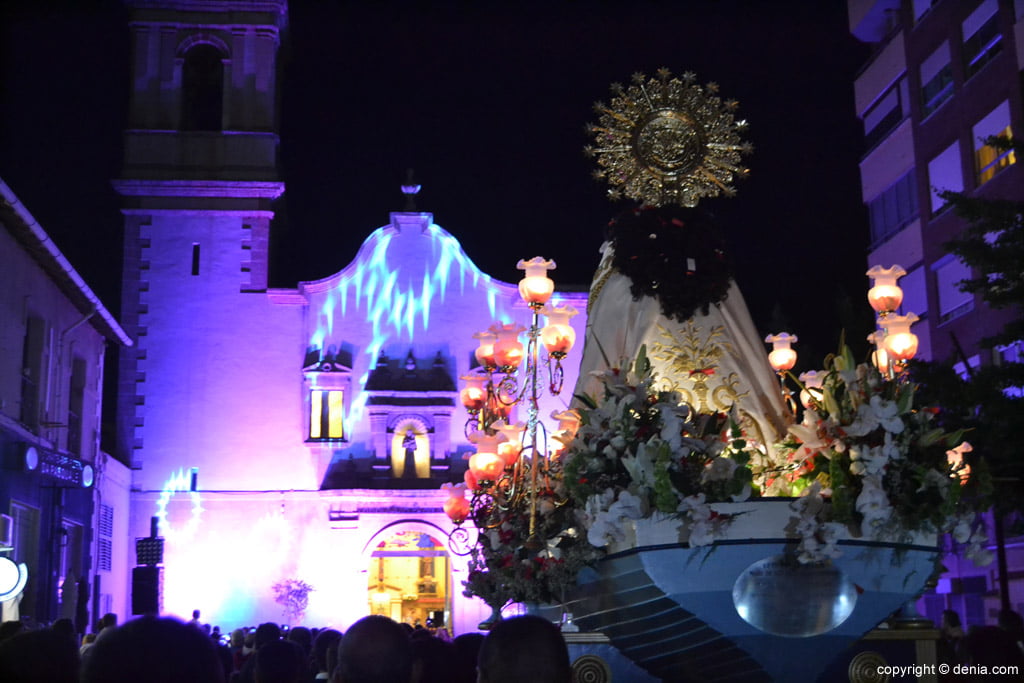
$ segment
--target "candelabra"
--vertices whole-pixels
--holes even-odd
[[[868,302],[877,314],[877,329],[866,338],[875,346],[870,359],[884,379],[892,380],[901,378],[908,362],[915,356],[918,346],[918,338],[909,328],[920,319],[911,311],[904,315],[895,315],[903,300],[903,291],[896,281],[907,273],[899,264],[886,268],[876,265],[865,273],[873,282],[867,294]],[[798,341],[797,337],[786,332],[766,336],[765,342],[772,344],[772,349],[768,355],[769,364],[779,376],[784,400],[795,413],[796,406],[784,380],[796,363],[797,353],[790,345]],[[810,408],[812,403],[820,399],[823,373],[811,371],[799,375],[800,401],[804,408]]]
[[[556,265],[537,256],[516,266],[526,272],[519,284],[519,293],[532,312],[529,328],[513,323],[496,323],[487,330],[474,335],[479,344],[474,354],[481,367],[459,378],[465,382],[459,397],[469,416],[464,431],[477,450],[470,457],[463,484],[445,484],[450,496],[443,509],[457,526],[448,539],[453,551],[463,555],[471,553],[475,545],[464,522],[470,519],[477,532],[498,528],[512,516],[527,516],[529,525],[525,547],[534,552],[544,545],[538,534],[538,517],[540,504],[560,506],[566,502],[560,484],[562,473],[560,453],[571,440],[580,419],[574,410],[552,413],[559,426],[550,434],[540,418],[540,400],[546,391],[555,396],[561,391],[564,378],[562,363],[575,342],[575,333],[568,320],[578,312],[571,306],[553,306],[549,304],[555,285],[546,273]],[[513,423],[516,407],[526,407],[526,423]],[[518,336],[525,331],[527,340],[525,347]],[[548,320],[542,327],[541,316]],[[541,346],[547,352],[542,359]]]

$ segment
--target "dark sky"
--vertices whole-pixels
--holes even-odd
[[[627,83],[632,72],[694,71],[700,82],[717,81],[723,98],[740,100],[738,117],[749,120],[751,177],[739,185],[737,198],[712,200],[730,238],[739,281],[762,333],[779,324],[774,312],[825,353],[838,337],[837,297],[842,289],[862,309],[867,225],[856,173],[862,138],[852,101],[852,79],[868,52],[848,34],[845,1],[765,2],[750,0],[417,3],[293,0],[282,56],[280,169],[287,188],[275,226],[272,285],[287,287],[334,273],[350,261],[364,238],[404,205],[398,188],[410,166],[424,187],[417,204],[459,240],[481,269],[505,281],[517,281],[516,260],[542,254],[557,261],[556,283],[589,283],[606,222],[630,203],[607,201],[604,187],[589,177],[594,164],[582,154],[594,101],[608,99],[612,81]],[[0,173],[104,301],[116,313],[121,231],[118,200],[108,181],[118,175],[128,87],[128,45],[125,9],[112,0],[65,2],[24,0],[0,4]]]

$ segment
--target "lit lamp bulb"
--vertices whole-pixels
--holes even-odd
[[[910,326],[920,318],[912,312],[904,316],[889,316],[879,321],[886,331],[884,342],[884,348],[892,359],[899,362],[905,362],[911,360],[916,353],[918,346],[918,337],[910,331]]]
[[[765,338],[765,342],[773,345],[772,351],[768,355],[768,359],[771,366],[776,372],[780,374],[789,370],[795,365],[797,355],[795,351],[791,348],[791,344],[798,341],[797,336],[784,332],[773,335],[769,335]]]
[[[574,345],[576,334],[569,322],[570,318],[577,315],[578,311],[570,305],[553,307],[549,305],[542,308],[541,313],[547,317],[547,324],[541,331],[541,340],[550,356],[557,359],[564,358]]]
[[[553,460],[558,460],[569,446],[573,442],[575,438],[574,434],[564,431],[557,431],[552,436],[551,451],[549,457]]]
[[[497,340],[494,344],[494,362],[497,367],[513,370],[518,367],[524,357],[524,346],[518,339],[518,335],[526,329],[520,325],[512,323],[510,324],[495,324],[491,329],[497,335]]]
[[[450,496],[443,505],[443,509],[446,515],[456,524],[461,524],[469,516],[470,508],[470,503],[464,496],[468,486],[464,483],[456,484],[446,483],[441,486],[441,490],[447,490]]]
[[[498,422],[491,426],[506,439],[499,443],[497,449],[497,453],[502,459],[506,467],[512,467],[517,461],[521,448],[521,435],[525,429],[525,425],[521,423],[510,425],[504,422]]]
[[[956,447],[950,450],[946,451],[948,463],[952,471],[951,476],[960,479],[961,485],[965,485],[968,481],[971,473],[970,465],[964,461],[964,454],[973,451],[972,445],[969,442],[965,441]]]
[[[477,374],[459,376],[465,382],[465,386],[460,392],[460,399],[465,408],[471,412],[477,412],[483,408],[486,400],[485,377]]]
[[[871,353],[871,361],[880,374],[887,377],[890,371],[890,360],[889,355],[884,346],[885,333],[881,330],[877,330],[867,336],[867,340],[875,346],[875,350]]]
[[[464,473],[464,482],[468,490],[473,491],[478,491],[480,487],[475,476],[471,470],[467,469]]]
[[[517,264],[517,268],[525,271],[524,277],[519,283],[519,291],[523,300],[532,307],[539,307],[544,305],[554,292],[554,283],[546,274],[548,270],[556,268],[555,261],[548,261],[538,256],[528,261],[520,260]]]
[[[500,478],[505,468],[504,460],[498,454],[498,444],[505,437],[500,434],[489,435],[485,433],[478,433],[471,436],[469,440],[476,444],[478,451],[469,458],[469,469],[473,474],[478,484],[486,487]]]
[[[867,271],[866,275],[872,278],[872,286],[869,290],[867,296],[870,305],[880,316],[884,317],[898,309],[903,300],[903,291],[895,282],[907,272],[899,265],[894,265],[887,269],[876,265]]]
[[[798,379],[804,386],[800,393],[800,399],[801,403],[805,409],[811,409],[812,402],[820,402],[822,397],[822,387],[824,378],[826,373],[811,370],[800,374]]]
[[[494,347],[497,336],[492,332],[488,330],[475,333],[473,338],[478,340],[478,346],[475,352],[475,356],[478,362],[487,368],[495,368]]]

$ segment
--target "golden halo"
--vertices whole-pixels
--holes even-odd
[[[594,177],[609,182],[608,196],[613,199],[625,196],[644,203],[659,206],[674,204],[691,207],[704,197],[734,194],[733,180],[749,171],[741,164],[741,155],[752,151],[752,145],[740,141],[740,131],[746,127],[746,121],[735,121],[736,100],[723,101],[717,96],[718,84],[697,85],[695,74],[687,72],[680,78],[673,78],[668,69],[661,68],[653,79],[639,73],[632,75],[633,84],[626,88],[616,83],[611,86],[614,95],[609,106],[599,102],[594,105],[600,121],[587,127],[596,144],[584,147],[585,154],[598,159]]]

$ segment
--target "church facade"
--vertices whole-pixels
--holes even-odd
[[[329,277],[284,289],[267,288],[272,202],[286,190],[276,171],[276,55],[288,12],[284,0],[215,3],[130,1],[133,54],[132,88],[123,173],[114,185],[122,197],[125,233],[122,323],[136,344],[120,356],[117,435],[132,472],[130,538],[163,537],[163,558],[137,558],[142,570],[120,596],[135,612],[149,611],[162,598],[161,612],[184,617],[194,609],[224,628],[285,619],[274,585],[310,585],[303,623],[344,627],[371,611],[412,623],[429,619],[457,632],[472,630],[489,609],[461,595],[467,560],[447,548],[452,525],[442,510],[444,482],[461,481],[472,446],[464,432],[469,415],[458,399],[458,378],[474,368],[475,333],[497,322],[529,325],[531,310],[521,301],[515,284],[497,281],[479,270],[430,214],[412,210],[391,214],[388,223],[369,234],[354,260]],[[578,374],[570,357],[563,394],[541,404],[541,418],[567,405]],[[584,312],[586,294],[555,295]],[[582,313],[572,320],[580,340],[587,320]]]

